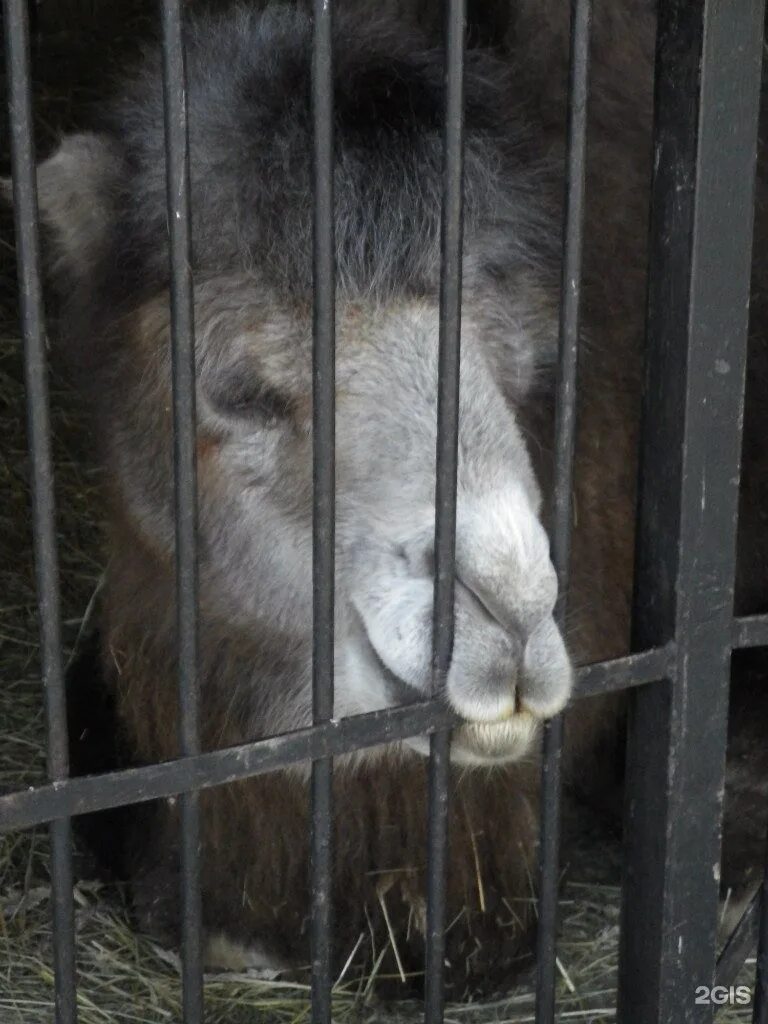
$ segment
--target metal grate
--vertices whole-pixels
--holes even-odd
[[[764,5],[757,2],[740,4],[738,17],[718,3],[678,3],[660,6],[657,45],[655,151],[652,197],[648,337],[634,634],[637,646],[668,641],[674,648],[668,677],[636,693],[630,721],[628,756],[629,815],[627,820],[619,1011],[624,1021],[672,1020],[690,994],[692,979],[709,979],[715,957],[717,881],[711,865],[718,863],[731,651],[738,491],[753,222],[753,202]],[[656,841],[651,832],[661,819],[667,823],[665,843]]]
[[[633,688],[629,744],[629,800],[618,1012],[623,1024],[712,1020],[713,1008],[693,1005],[694,985],[713,979],[727,983],[760,933],[755,1021],[768,1022],[768,879],[724,950],[715,975],[717,884],[711,868],[718,858],[730,654],[734,649],[768,644],[768,616],[733,619],[735,545],[764,0],[660,0],[658,37],[648,336],[634,640],[637,654],[579,670],[576,696]],[[49,783],[0,797],[0,828],[17,829],[48,822],[52,832],[56,1001],[58,1024],[77,1020],[70,820],[77,814],[179,794],[181,798],[184,1021],[202,1022],[199,791],[312,759],[312,1020],[331,1023],[331,898],[332,764],[335,755],[413,735],[430,734],[429,863],[425,1014],[428,1024],[442,1021],[450,712],[432,700],[337,721],[333,716],[334,439],[334,327],[332,2],[316,0],[312,95],[314,114],[314,648],[313,727],[235,748],[201,753],[198,737],[194,318],[190,253],[189,167],[181,0],[162,0],[168,213],[170,236],[181,756],[174,761],[92,777],[68,778],[67,736],[58,604],[58,581],[30,87],[28,10],[26,0],[4,0],[5,38],[10,97],[13,184],[32,465],[33,517],[47,719]],[[461,290],[464,0],[447,0],[446,5],[446,75],[434,605],[434,683],[446,675],[452,650]],[[573,0],[568,151],[557,428],[557,465],[552,543],[562,596],[568,579],[586,143],[590,0]],[[537,1022],[554,1022],[562,721],[558,717],[545,728],[538,948]]]

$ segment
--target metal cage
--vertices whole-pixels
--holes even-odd
[[[734,649],[768,645],[768,616],[733,618],[733,592],[764,8],[763,0],[659,0],[644,427],[642,441],[633,655],[579,669],[576,696],[633,688],[628,755],[629,825],[626,830],[618,1014],[623,1024],[711,1021],[714,1007],[694,1004],[695,985],[730,982],[760,932],[754,1021],[768,1023],[768,882],[763,886],[716,963],[717,877],[730,658]],[[312,759],[312,1021],[330,1024],[332,766],[335,755],[410,735],[430,734],[429,861],[425,1019],[432,1024],[443,1020],[444,911],[450,712],[432,700],[336,721],[333,716],[334,437],[334,317],[332,3],[315,0],[313,74],[314,138],[314,722],[313,727],[235,748],[200,753],[196,665],[197,602],[193,288],[190,267],[190,203],[181,0],[162,0],[168,214],[171,250],[181,756],[172,762],[70,779],[58,602],[58,580],[29,62],[29,13],[26,0],[3,0],[10,100],[13,185],[32,466],[33,518],[47,719],[49,783],[0,797],[0,827],[8,831],[50,822],[53,857],[56,1017],[59,1024],[76,1021],[75,945],[70,824],[73,815],[179,794],[181,798],[184,1022],[198,1024],[203,1018],[198,791]],[[444,172],[434,611],[434,681],[438,684],[449,666],[452,638],[461,290],[464,1],[446,0]],[[589,63],[590,0],[573,0],[559,377],[557,393],[557,473],[551,537],[561,594],[565,594],[569,558]],[[536,1020],[544,1024],[556,1020],[555,969],[562,720],[557,717],[544,730]]]

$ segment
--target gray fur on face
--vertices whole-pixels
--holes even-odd
[[[263,637],[262,648],[290,643],[302,668],[288,683],[264,678],[210,679],[206,685],[238,693],[245,737],[292,728],[310,721],[311,583],[311,23],[294,9],[275,7],[196,22],[187,33],[197,346],[202,620],[204,644],[221,634]],[[340,18],[336,43],[336,237],[339,292],[337,338],[337,714],[360,712],[424,696],[430,692],[442,150],[442,54],[394,24]],[[568,657],[552,616],[557,587],[539,514],[540,495],[514,411],[554,356],[557,315],[555,229],[549,217],[548,169],[535,152],[508,77],[493,56],[470,52],[466,80],[465,265],[457,527],[456,640],[444,697],[468,724],[454,740],[454,758],[463,763],[494,763],[519,757],[528,749],[539,719],[560,710],[569,695],[572,676]],[[112,109],[106,135],[71,137],[41,170],[41,206],[58,239],[58,275],[70,290],[70,330],[88,334],[91,359],[106,382],[99,395],[106,457],[121,515],[162,574],[173,550],[167,235],[161,77],[157,59],[150,56]]]

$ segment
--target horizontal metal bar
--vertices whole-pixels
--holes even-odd
[[[458,722],[453,713],[438,702],[431,700],[329,722],[272,738],[253,741],[239,746],[151,765],[92,776],[82,776],[0,796],[0,833],[41,824],[69,814],[76,815],[176,795],[182,792],[219,785],[279,769],[306,760],[339,755],[355,750],[452,727]],[[666,675],[672,649],[661,648],[578,668],[575,699],[647,684]]]
[[[6,795],[0,798],[0,832],[28,827],[69,815],[75,815],[176,795],[182,792],[208,788],[265,773],[303,761],[335,756],[452,726],[456,718],[451,711],[430,700],[408,706],[369,713],[338,721],[333,720],[302,730],[238,746],[156,764],[100,775],[83,776]]]
[[[768,646],[768,615],[756,615],[733,620],[733,648],[742,648]]]
[[[596,663],[578,668],[574,697],[576,699],[625,690],[667,678],[672,674],[675,656],[675,644],[671,643],[665,646],[644,651],[621,658]]]

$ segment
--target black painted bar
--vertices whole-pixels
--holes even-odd
[[[625,690],[654,682],[668,675],[675,653],[674,645],[667,646],[633,654],[622,658],[609,660],[579,667],[576,671],[576,682],[572,702],[581,698]]]
[[[661,0],[657,46],[655,144],[652,202],[647,360],[638,535],[634,641],[639,648],[676,640],[675,660],[667,680],[634,690],[629,730],[623,898],[618,1015],[623,1024],[661,1024],[712,1021],[712,1007],[695,1003],[695,985],[711,985],[714,977],[721,819],[733,606],[736,528],[753,217],[754,181],[763,24],[763,0],[743,0],[737,6],[715,0]]]
[[[734,619],[733,647],[737,648],[754,647],[768,647],[768,615],[757,615]]]
[[[4,30],[9,109],[14,218],[18,268],[20,314],[24,351],[24,366],[28,416],[28,440],[31,466],[32,522],[40,633],[40,661],[45,694],[47,737],[47,769],[54,786],[67,778],[69,770],[67,724],[60,628],[59,583],[54,488],[47,381],[45,315],[41,284],[35,152],[29,55],[29,26],[26,0],[4,0]],[[56,1024],[74,1024],[77,1018],[71,827],[70,819],[59,816],[51,823],[53,919]]]
[[[194,312],[192,270],[191,218],[185,60],[182,33],[182,0],[162,0],[162,32],[166,170],[170,268],[171,345],[173,392],[177,632],[179,704],[179,744],[182,757],[199,754],[197,507]],[[180,801],[181,853],[181,934],[184,1024],[201,1024],[203,1017],[201,871],[199,792],[183,792]]]
[[[0,797],[0,833],[32,826],[59,818],[167,797],[195,789],[203,789],[260,775],[301,762],[342,755],[357,750],[451,727],[455,720],[452,712],[438,703],[425,701],[419,703],[326,722],[306,729],[190,757],[109,773],[71,778],[60,783],[33,787]]]
[[[454,715],[439,702],[425,701],[409,705],[351,717],[267,739],[253,741],[240,746],[134,769],[69,779],[55,785],[43,785],[0,796],[0,832],[35,826],[61,817],[172,796],[194,788],[206,788],[270,772],[301,761],[341,755],[350,751],[452,727]],[[580,668],[577,672],[576,698],[643,685],[665,676],[669,670],[671,651],[663,648]]]
[[[436,472],[435,575],[433,630],[433,695],[437,695],[444,686],[451,660],[454,636],[454,601],[456,506],[458,450],[463,214],[464,115],[464,62],[467,0],[447,0],[445,7],[445,85],[439,341]],[[446,895],[450,758],[450,729],[435,731],[430,738],[428,821],[427,922],[425,960],[425,1024],[442,1024],[444,1008],[445,910]]]
[[[555,434],[555,463],[551,537],[552,560],[558,577],[557,622],[564,628],[571,545],[573,471],[576,432],[576,390],[582,280],[582,260],[585,196],[591,0],[571,0],[571,19],[563,246]],[[556,941],[560,866],[561,762],[564,722],[562,713],[545,724],[543,735],[538,893],[536,1013],[537,1024],[554,1024],[556,1004]]]
[[[317,727],[332,718],[334,701],[334,565],[335,523],[335,285],[333,81],[333,6],[331,0],[315,0],[312,77],[314,206],[313,211],[313,663],[313,722]],[[331,1024],[332,914],[333,763],[329,756],[313,761],[311,783],[311,958],[312,1024]]]

